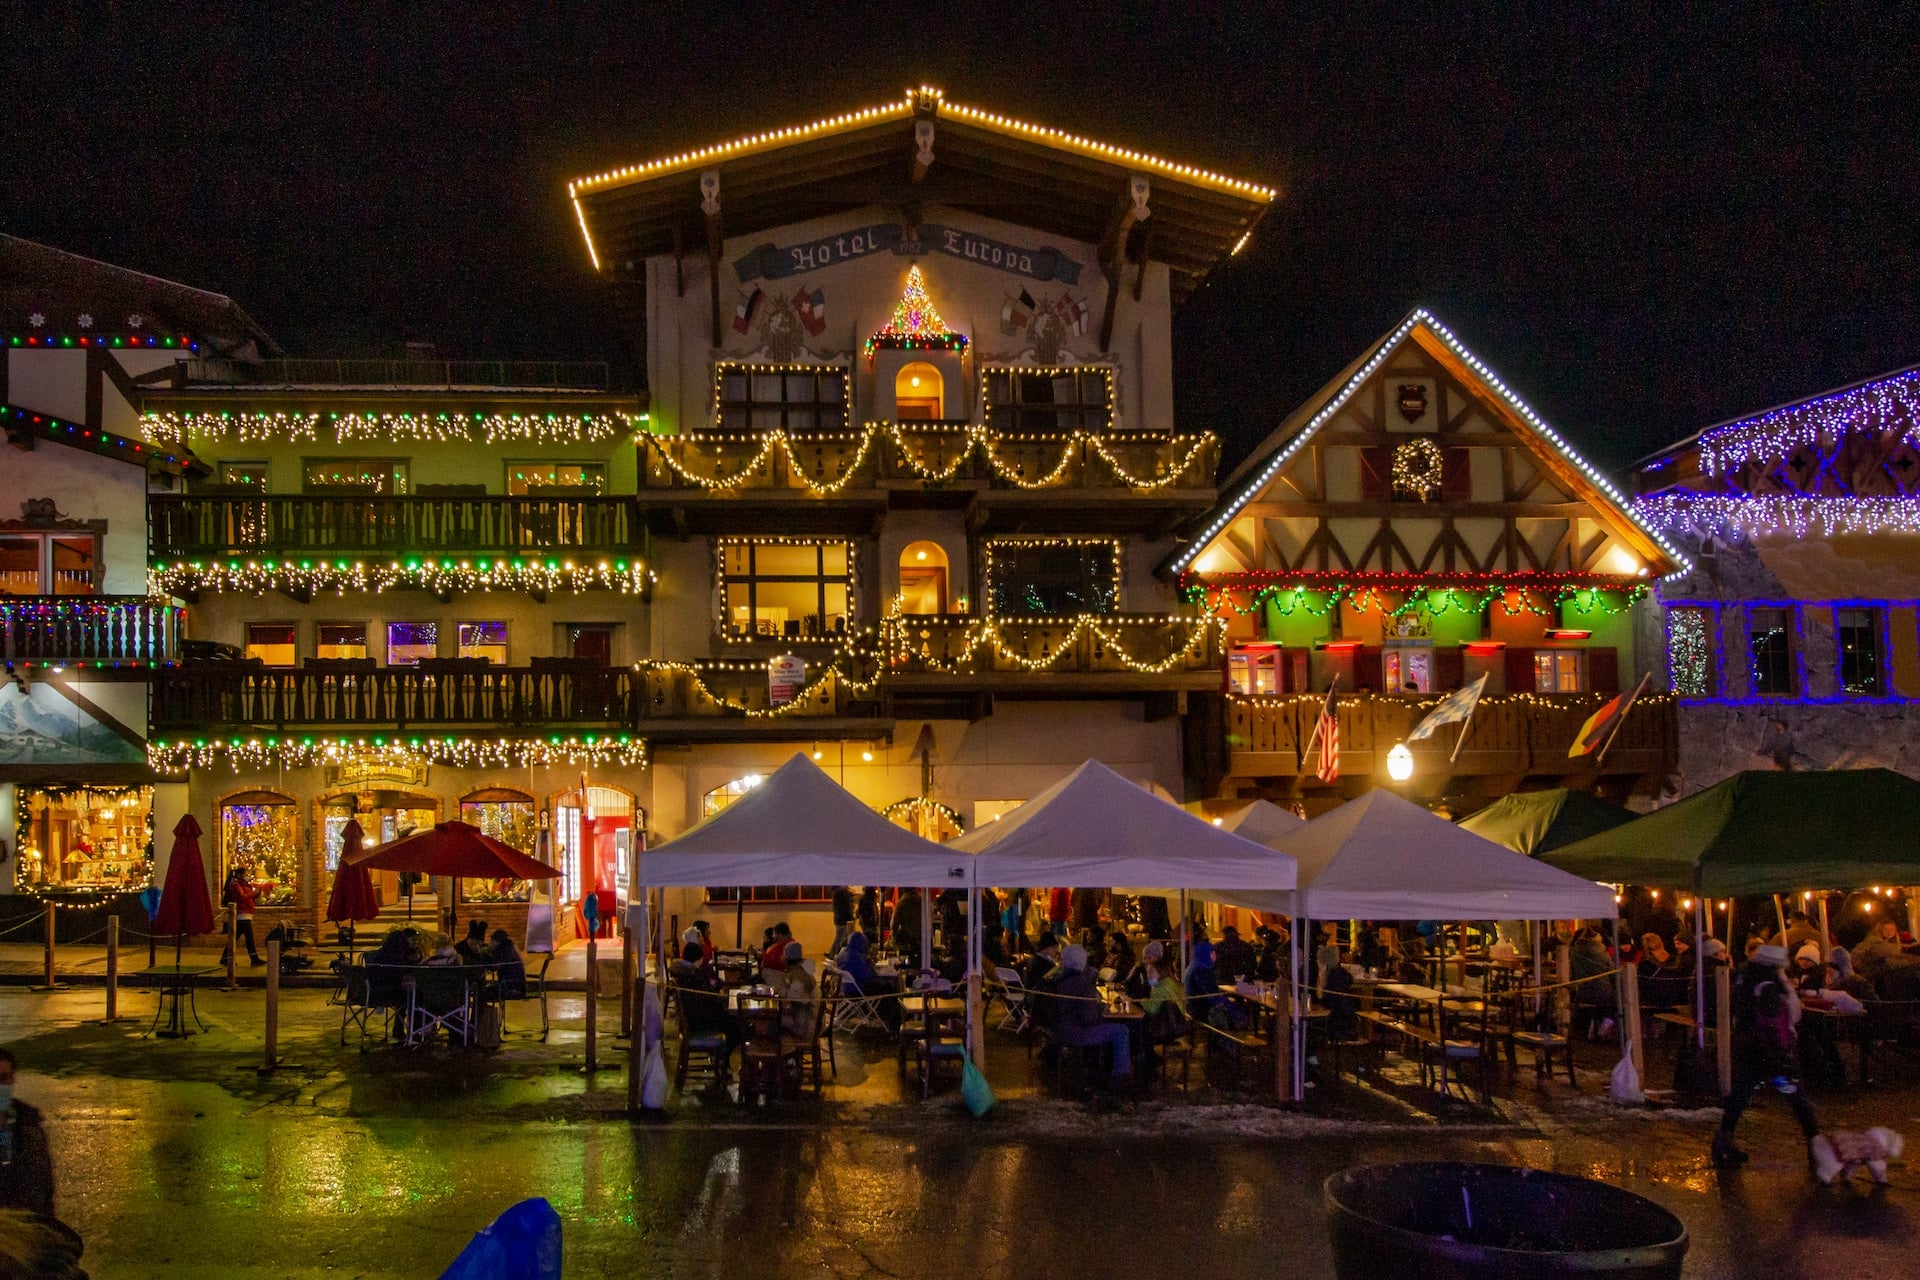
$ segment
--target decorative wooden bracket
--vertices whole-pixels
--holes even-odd
[[[705,217],[710,268],[711,346],[716,349],[721,348],[723,331],[720,304],[720,278],[723,238],[721,220],[720,189],[720,174],[718,169],[704,171],[700,176],[701,209]]]

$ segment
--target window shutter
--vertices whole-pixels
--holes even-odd
[[[1470,500],[1472,495],[1471,472],[1471,450],[1461,447],[1451,447],[1443,449],[1442,481],[1441,499],[1451,502],[1462,502]]]
[[[1391,448],[1384,446],[1360,449],[1362,499],[1366,501],[1389,501],[1392,495],[1391,478]]]
[[[1530,693],[1536,691],[1536,680],[1534,668],[1535,649],[1529,647],[1521,648],[1509,647],[1504,652],[1507,693]]]
[[[1436,648],[1432,655],[1433,687],[1434,692],[1452,691],[1464,685],[1464,652],[1457,648]]]
[[[1378,692],[1383,686],[1383,646],[1363,646],[1354,654],[1354,681],[1357,688],[1363,691]]]
[[[1594,648],[1587,650],[1587,672],[1590,691],[1611,696],[1621,691],[1618,654],[1615,648]]]

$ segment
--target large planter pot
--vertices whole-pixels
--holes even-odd
[[[1331,1176],[1324,1185],[1337,1276],[1342,1280],[1375,1280],[1396,1275],[1426,1280],[1524,1280],[1567,1276],[1678,1280],[1689,1240],[1684,1225],[1671,1213],[1641,1196],[1589,1179],[1510,1166],[1449,1162],[1365,1166]]]

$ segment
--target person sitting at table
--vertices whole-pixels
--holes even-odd
[[[803,948],[799,941],[788,940],[782,954],[782,967],[777,972],[777,980],[768,981],[781,1003],[780,1021],[787,1036],[804,1041],[812,1036],[814,1019],[813,1006],[818,991],[815,980],[802,964]]]
[[[761,967],[763,972],[784,970],[786,963],[785,957],[788,945],[792,940],[791,930],[787,922],[782,921],[775,924],[769,932],[769,940],[761,956]]]
[[[1863,1002],[1873,1001],[1879,998],[1874,984],[1855,972],[1851,955],[1843,946],[1835,945],[1829,952],[1827,958],[1828,985],[1830,989],[1842,991]]]
[[[479,965],[486,962],[488,947],[488,926],[486,921],[479,919],[473,919],[469,921],[466,937],[455,947],[462,963],[468,965]]]
[[[1800,948],[1812,943],[1823,955],[1829,943],[1805,910],[1795,910],[1787,915],[1787,927],[1778,939],[1780,945],[1784,946],[1790,954],[1797,954]]]
[[[842,976],[842,993],[869,998],[880,997],[872,1001],[874,1012],[889,1032],[897,1032],[901,1021],[901,1009],[897,997],[900,987],[898,978],[883,977],[876,970],[869,956],[870,945],[865,932],[857,930],[850,935],[835,962]]]
[[[1281,932],[1270,926],[1260,926],[1255,935],[1259,943],[1254,974],[1257,980],[1270,983],[1280,981],[1289,970],[1290,966],[1285,944],[1286,940]]]
[[[742,1034],[729,1012],[718,981],[698,943],[683,944],[680,955],[668,965],[668,980],[684,1013],[689,1033],[696,1036],[718,1035],[725,1037],[729,1052],[738,1045]]]
[[[1401,956],[1396,974],[1400,982],[1424,986],[1429,979],[1426,963],[1426,942],[1416,934],[1401,942]]]
[[[1648,932],[1642,935],[1640,953],[1637,963],[1639,974],[1643,979],[1649,977],[1669,976],[1677,969],[1674,957],[1658,933]]]
[[[1215,950],[1202,931],[1201,936],[1192,945],[1191,956],[1183,977],[1184,988],[1188,998],[1190,1015],[1197,1019],[1208,1020],[1213,1007],[1220,1002],[1219,980],[1215,966]]]
[[[980,943],[983,966],[989,971],[1007,965],[1007,954],[1004,944],[1004,936],[1001,930],[996,927],[988,927],[983,930]]]
[[[1157,980],[1154,974],[1171,972],[1164,959],[1165,949],[1162,942],[1155,940],[1147,943],[1139,961],[1127,967],[1121,980],[1122,987],[1128,997],[1137,1000],[1143,1000],[1150,994]],[[1176,986],[1179,980],[1177,975],[1173,975]],[[1184,1011],[1184,990],[1182,996],[1182,1007]]]
[[[497,992],[500,999],[520,999],[525,997],[527,990],[526,970],[524,960],[506,930],[497,928],[491,932],[488,946],[480,962],[492,967],[497,971]]]
[[[1257,957],[1252,947],[1242,940],[1235,925],[1226,925],[1221,931],[1221,939],[1214,949],[1214,965],[1220,984],[1232,984],[1252,976],[1257,966]]]
[[[1187,1032],[1189,1020],[1185,995],[1180,979],[1165,962],[1163,948],[1157,941],[1149,944],[1142,966],[1148,982],[1147,991],[1139,1000],[1143,1013],[1142,1036],[1146,1052],[1151,1056],[1156,1054],[1159,1047],[1176,1041]]]
[[[1894,920],[1882,918],[1874,927],[1852,950],[1851,957],[1855,971],[1872,982],[1878,989],[1889,984],[1884,980],[1896,970],[1913,966],[1918,962],[1906,955],[1901,946],[1898,926]]]
[[[1030,993],[1027,1003],[1033,1025],[1050,1037],[1059,1003],[1049,997],[1054,983],[1062,973],[1060,962],[1063,948],[1055,934],[1049,930],[1040,934],[1036,951],[1029,959],[1022,975],[1022,985]]]
[[[449,935],[437,933],[433,936],[431,953],[421,962],[428,966],[458,966],[463,962]]]
[[[1604,1038],[1613,1031],[1616,999],[1614,982],[1605,980],[1615,966],[1597,928],[1588,926],[1581,929],[1571,948],[1571,977],[1576,984],[1573,989],[1577,1020],[1587,1027],[1590,1038]]]
[[[711,936],[711,924],[707,921],[703,919],[694,921],[692,928],[698,932],[698,941],[706,961],[711,966],[716,954],[716,949]]]
[[[1336,943],[1321,949],[1321,982],[1320,997],[1328,1011],[1327,1035],[1333,1041],[1351,1041],[1359,1038],[1358,999],[1352,994],[1355,984],[1354,977],[1344,962],[1345,956]]]
[[[1105,945],[1104,968],[1111,969],[1114,981],[1123,983],[1136,967],[1136,961],[1132,944],[1121,930],[1113,930],[1106,935]]]
[[[1086,950],[1076,944],[1061,949],[1061,976],[1051,984],[1055,1006],[1053,1030],[1057,1044],[1074,1047],[1108,1046],[1112,1052],[1112,1066],[1109,1083],[1113,1086],[1124,1085],[1131,1076],[1131,1031],[1124,1025],[1106,1020],[1104,1001],[1089,970]]]

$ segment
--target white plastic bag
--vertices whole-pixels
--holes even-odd
[[[663,1110],[667,1104],[669,1089],[669,1079],[660,1045],[656,1043],[647,1049],[641,1092],[641,1106],[647,1110]]]
[[[1631,1041],[1623,1047],[1623,1056],[1612,1072],[1610,1087],[1610,1097],[1615,1103],[1630,1104],[1640,1104],[1647,1100],[1631,1055]]]

